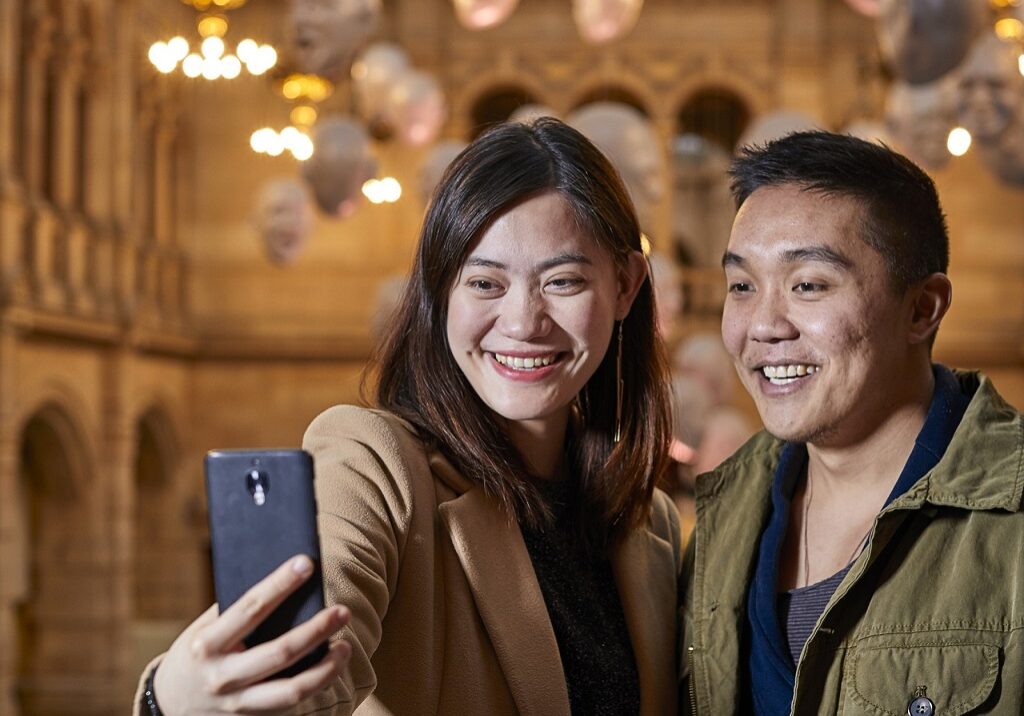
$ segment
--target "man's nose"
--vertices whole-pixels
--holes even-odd
[[[504,335],[512,339],[525,342],[546,334],[550,327],[550,320],[546,303],[540,295],[531,290],[518,290],[507,293],[503,302],[501,314],[499,320],[499,328]]]
[[[772,343],[785,340],[791,340],[797,338],[799,333],[789,316],[789,304],[779,291],[764,291],[755,299],[749,325],[749,335],[751,339],[760,342]]]

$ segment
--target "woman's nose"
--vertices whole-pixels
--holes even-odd
[[[522,290],[510,292],[506,295],[501,307],[501,314],[498,322],[499,328],[504,335],[518,341],[527,341],[545,335],[551,326],[546,304],[543,299],[533,291]]]

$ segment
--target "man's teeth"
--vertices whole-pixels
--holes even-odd
[[[794,382],[797,378],[813,374],[819,369],[816,366],[803,364],[791,364],[788,365],[763,366],[761,370],[767,379],[772,383],[778,385],[783,385]]]
[[[550,365],[557,358],[554,354],[546,356],[526,357],[510,356],[494,353],[493,355],[498,363],[514,369],[521,370],[540,368]]]

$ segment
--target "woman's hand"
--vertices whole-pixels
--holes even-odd
[[[220,616],[214,604],[178,637],[160,663],[155,678],[154,689],[159,706],[167,716],[233,713],[269,713],[287,709],[324,687],[346,667],[352,648],[344,641],[334,642],[323,661],[292,677],[261,681],[299,659],[345,625],[349,619],[348,609],[341,606],[326,607],[313,618],[271,641],[246,649],[242,640],[311,575],[313,566],[309,557],[301,556],[291,559],[254,586]]]

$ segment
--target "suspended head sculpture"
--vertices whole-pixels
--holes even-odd
[[[371,153],[368,135],[360,124],[348,118],[333,117],[322,120],[315,127],[313,157],[304,163],[302,174],[313,190],[316,202],[320,209],[330,216],[341,219],[347,218],[352,215],[360,203],[362,184],[376,174],[376,163]]]
[[[889,92],[886,110],[886,125],[892,134],[895,142],[910,158],[929,169],[940,169],[948,163],[952,156],[947,148],[948,135],[956,123],[956,87],[954,79],[949,75],[929,84],[912,85],[902,82],[895,82]]]
[[[273,179],[265,184],[257,194],[251,220],[258,233],[267,256],[271,261],[280,265],[290,264],[298,257],[305,245],[313,228],[314,218],[308,191],[301,181],[291,177]]]
[[[976,0],[881,0],[881,12],[877,25],[879,42],[883,55],[899,77],[913,84],[927,83],[937,79],[960,64],[970,49],[970,45],[982,25],[987,3]]]
[[[316,74],[336,81],[347,75],[355,55],[359,49],[376,30],[381,15],[381,0],[291,0],[288,18],[288,31],[290,48],[296,67],[303,73]]]
[[[958,113],[960,122],[978,143],[996,143],[1024,107],[1024,78],[1019,71],[1016,53],[1011,45],[1000,40],[993,34],[986,34],[975,43],[959,72],[958,99]]]
[[[642,229],[650,232],[655,208],[664,195],[665,159],[661,142],[651,122],[638,110],[626,104],[614,102],[594,102],[577,109],[567,117],[566,122],[583,134],[601,150],[620,174],[632,198]]]

